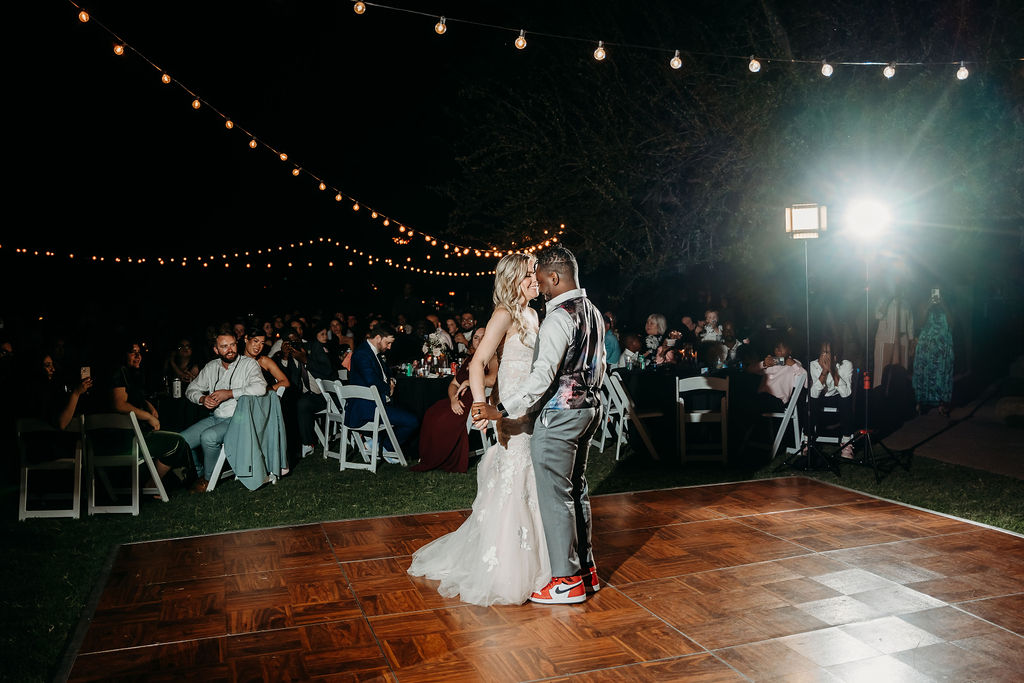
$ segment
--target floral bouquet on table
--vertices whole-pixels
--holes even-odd
[[[436,357],[437,356],[443,354],[450,348],[446,337],[440,331],[436,331],[427,335],[422,350],[424,354],[428,353]]]

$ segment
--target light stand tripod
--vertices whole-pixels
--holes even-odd
[[[826,453],[819,448],[813,433],[805,436],[803,447],[799,444],[795,444],[796,452],[774,469],[776,472],[788,467],[810,470],[816,468],[815,462],[823,462],[836,476],[840,476],[838,457],[834,454]],[[810,341],[809,279],[809,271],[808,240],[804,238],[805,312],[805,341],[808,382],[805,384],[809,387],[814,380],[810,375],[811,346]],[[809,395],[803,406],[805,424],[809,430],[811,426],[811,413]],[[800,460],[805,460],[804,468],[797,468],[795,463]]]
[[[877,483],[883,478],[878,464],[883,463],[875,454],[874,445],[879,445],[887,452],[889,461],[900,465],[909,472],[910,466],[910,460],[908,456],[905,463],[879,439],[871,438],[875,431],[871,426],[870,420],[871,384],[863,381],[864,401],[864,418],[863,427],[851,438],[841,444],[840,450],[848,445],[853,445],[855,453],[858,442],[863,445],[863,456],[852,461],[859,464],[870,464],[874,472]],[[870,312],[870,283],[869,258],[865,253],[865,322],[864,369],[862,376],[866,373],[869,360]],[[883,473],[888,474],[893,468],[891,467]]]

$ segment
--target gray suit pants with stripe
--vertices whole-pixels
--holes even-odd
[[[594,565],[591,544],[591,509],[585,472],[590,441],[600,423],[602,408],[585,408],[572,410],[543,410],[536,420],[531,441],[531,452],[537,486],[539,508],[544,528],[553,576],[573,576]]]

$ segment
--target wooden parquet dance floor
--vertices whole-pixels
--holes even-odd
[[[571,681],[720,681],[743,680],[836,681],[1021,680],[1024,658],[1024,538],[877,499],[801,477],[594,497],[594,540],[603,589],[582,605],[473,607],[437,595],[434,583],[406,575],[412,550],[459,526],[466,511],[334,522],[121,546],[73,666],[70,680],[200,680]]]

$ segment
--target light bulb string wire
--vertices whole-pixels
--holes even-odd
[[[532,37],[542,37],[596,45],[599,41],[594,38],[532,30],[521,27],[515,27],[456,17],[440,13],[393,6],[374,2],[363,2],[368,7],[374,7],[396,12],[434,18],[444,17],[446,24],[462,24],[491,29],[503,32],[513,32],[517,37],[521,31]],[[1011,62],[1024,61],[1024,57],[989,60],[974,60],[958,59],[950,61],[896,61],[892,60],[880,61],[826,61],[835,66],[885,66],[891,64],[898,66],[950,66],[1009,63]],[[701,51],[674,47],[670,48],[636,43],[602,40],[602,46],[655,52],[674,55],[677,50],[682,54],[694,56],[741,60],[745,62],[751,60],[751,55]],[[822,58],[810,59],[780,58],[755,55],[754,59],[766,63],[810,64],[817,65],[822,64]]]
[[[325,187],[335,198],[339,196],[361,210],[365,209],[370,214],[377,214],[377,218],[388,221],[389,226],[393,225],[396,231],[400,228],[404,228],[403,234],[411,235],[415,232],[421,235],[431,235],[439,244],[444,243],[461,252],[470,251],[459,256],[481,257],[488,252],[496,257],[514,251],[514,248],[499,249],[490,244],[481,246],[463,244],[457,241],[448,239],[440,235],[409,227],[407,223],[368,204],[328,182],[325,178],[292,161],[293,175],[306,175]],[[121,38],[119,34],[89,13],[88,21],[101,29],[113,38],[117,43],[147,64],[160,74],[170,79],[167,84],[176,86],[200,103],[200,108],[206,107],[225,122],[232,121],[233,129],[279,157],[284,152],[242,125],[171,74],[130,43]],[[67,1],[80,12],[89,12],[74,0]],[[543,243],[544,239],[529,238],[524,240]]]
[[[216,267],[229,267],[234,265],[235,269],[251,270],[260,267],[257,262],[273,258],[289,258],[284,249],[290,250],[331,247],[344,250],[350,262],[344,265],[354,266],[358,262],[364,262],[368,265],[380,264],[407,271],[427,275],[453,277],[474,277],[494,275],[494,270],[466,270],[424,266],[411,261],[408,256],[404,262],[391,257],[381,257],[329,237],[281,244],[254,251],[216,255],[182,256],[178,257],[105,255],[92,254],[76,256],[74,252],[63,253],[65,257],[76,261],[112,263],[120,265],[149,265],[183,267],[194,266],[208,268],[212,265]],[[0,244],[0,252],[10,253],[11,249],[18,255],[45,257],[58,257],[57,251],[32,249]],[[303,267],[302,263],[289,263],[285,267]],[[326,265],[335,266],[335,262],[331,261]],[[268,263],[265,268],[273,267]]]

